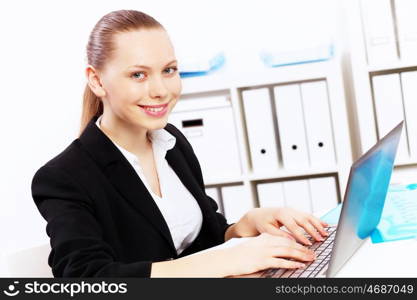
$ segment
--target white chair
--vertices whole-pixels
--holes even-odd
[[[6,256],[6,266],[8,270],[9,277],[53,277],[52,271],[48,264],[48,258],[51,248],[49,243],[38,246],[25,249],[15,252],[11,253]]]

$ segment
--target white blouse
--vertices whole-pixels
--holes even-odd
[[[176,142],[176,138],[164,129],[151,130],[149,136],[152,142],[152,146],[159,180],[161,193],[162,197],[160,197],[153,192],[145,177],[139,160],[137,156],[113,142],[130,163],[150,193],[162,214],[170,230],[178,255],[192,243],[198,235],[201,228],[203,219],[201,210],[197,202],[193,196],[180,180],[165,158],[167,151],[173,148]],[[101,115],[95,123],[100,129],[100,124],[102,116]],[[139,198],[138,201],[144,201]]]

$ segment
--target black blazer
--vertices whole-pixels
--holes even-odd
[[[224,235],[228,225],[223,215],[216,212],[218,207],[215,201],[206,195],[200,165],[191,146],[182,133],[170,123],[164,128],[177,138],[175,146],[167,152],[166,159],[185,186],[198,202],[203,215],[203,224],[198,236],[194,242],[178,256],[167,224],[152,197],[129,162],[112,142],[95,124],[97,117],[93,117],[79,138],[75,139],[66,149],[39,169],[34,176],[32,183],[32,195],[39,211],[47,222],[46,231],[50,239],[52,250],[49,256],[48,262],[55,277],[150,277],[151,263],[184,256],[224,242]]]

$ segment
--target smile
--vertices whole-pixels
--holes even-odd
[[[168,103],[160,105],[148,105],[150,106],[139,105],[140,108],[148,115],[154,117],[162,117],[168,110]]]

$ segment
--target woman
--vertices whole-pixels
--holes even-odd
[[[303,268],[302,261],[314,260],[314,253],[300,244],[310,244],[303,234],[304,229],[318,241],[326,234],[325,224],[313,216],[285,208],[257,208],[250,211],[235,224],[229,225],[221,214],[217,213],[217,203],[205,194],[200,166],[190,144],[177,128],[167,122],[168,116],[180,97],[181,87],[174,51],[167,33],[159,22],[146,14],[131,10],[113,11],[101,18],[92,31],[87,46],[88,64],[86,68],[87,85],[85,89],[80,135],[64,151],[40,168],[35,175],[32,184],[32,195],[40,212],[47,222],[46,228],[52,248],[48,261],[55,277],[129,277],[222,277],[246,274],[269,268]],[[231,238],[258,236],[235,247],[188,255],[219,244]],[[290,233],[280,230],[284,224]]]

